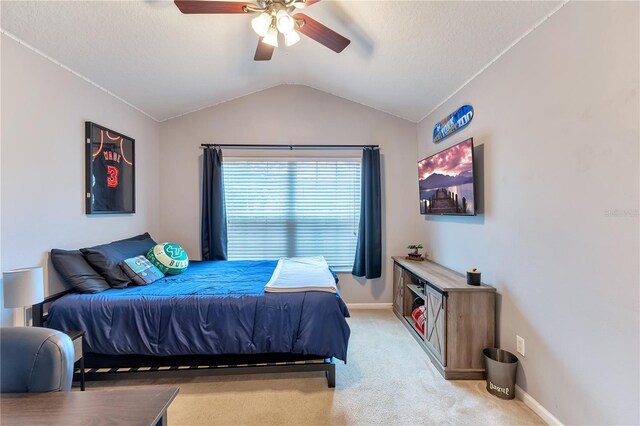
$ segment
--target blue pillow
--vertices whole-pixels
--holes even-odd
[[[133,257],[146,254],[151,247],[155,246],[155,241],[146,233],[134,237],[88,248],[84,248],[80,250],[87,261],[99,274],[103,276],[109,285],[113,288],[124,288],[133,281],[125,274],[120,265],[124,260]]]
[[[64,282],[72,286],[77,291],[81,293],[97,293],[111,288],[104,278],[97,273],[87,262],[79,250],[67,251],[69,250],[51,249],[51,261],[55,269],[61,276]]]

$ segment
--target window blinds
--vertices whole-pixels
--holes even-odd
[[[354,260],[360,208],[360,160],[320,161],[225,161],[223,167],[228,231],[228,256],[229,260],[246,259],[275,259],[285,256],[324,256],[332,268],[351,268]]]

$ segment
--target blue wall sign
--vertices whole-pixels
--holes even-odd
[[[473,117],[473,107],[470,105],[464,105],[444,119],[434,125],[433,138],[433,142],[435,143],[439,142],[449,136],[460,130],[470,123]]]

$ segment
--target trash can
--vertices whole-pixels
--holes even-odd
[[[496,348],[484,348],[483,353],[485,362],[486,374],[486,388],[488,392],[502,399],[513,399],[515,396],[515,388],[518,359],[513,353]]]

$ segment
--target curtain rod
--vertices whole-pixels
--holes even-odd
[[[379,149],[379,145],[298,145],[276,144],[201,144],[200,148],[217,147],[225,147],[237,149],[287,149],[291,150],[296,149],[356,149],[366,148]]]

